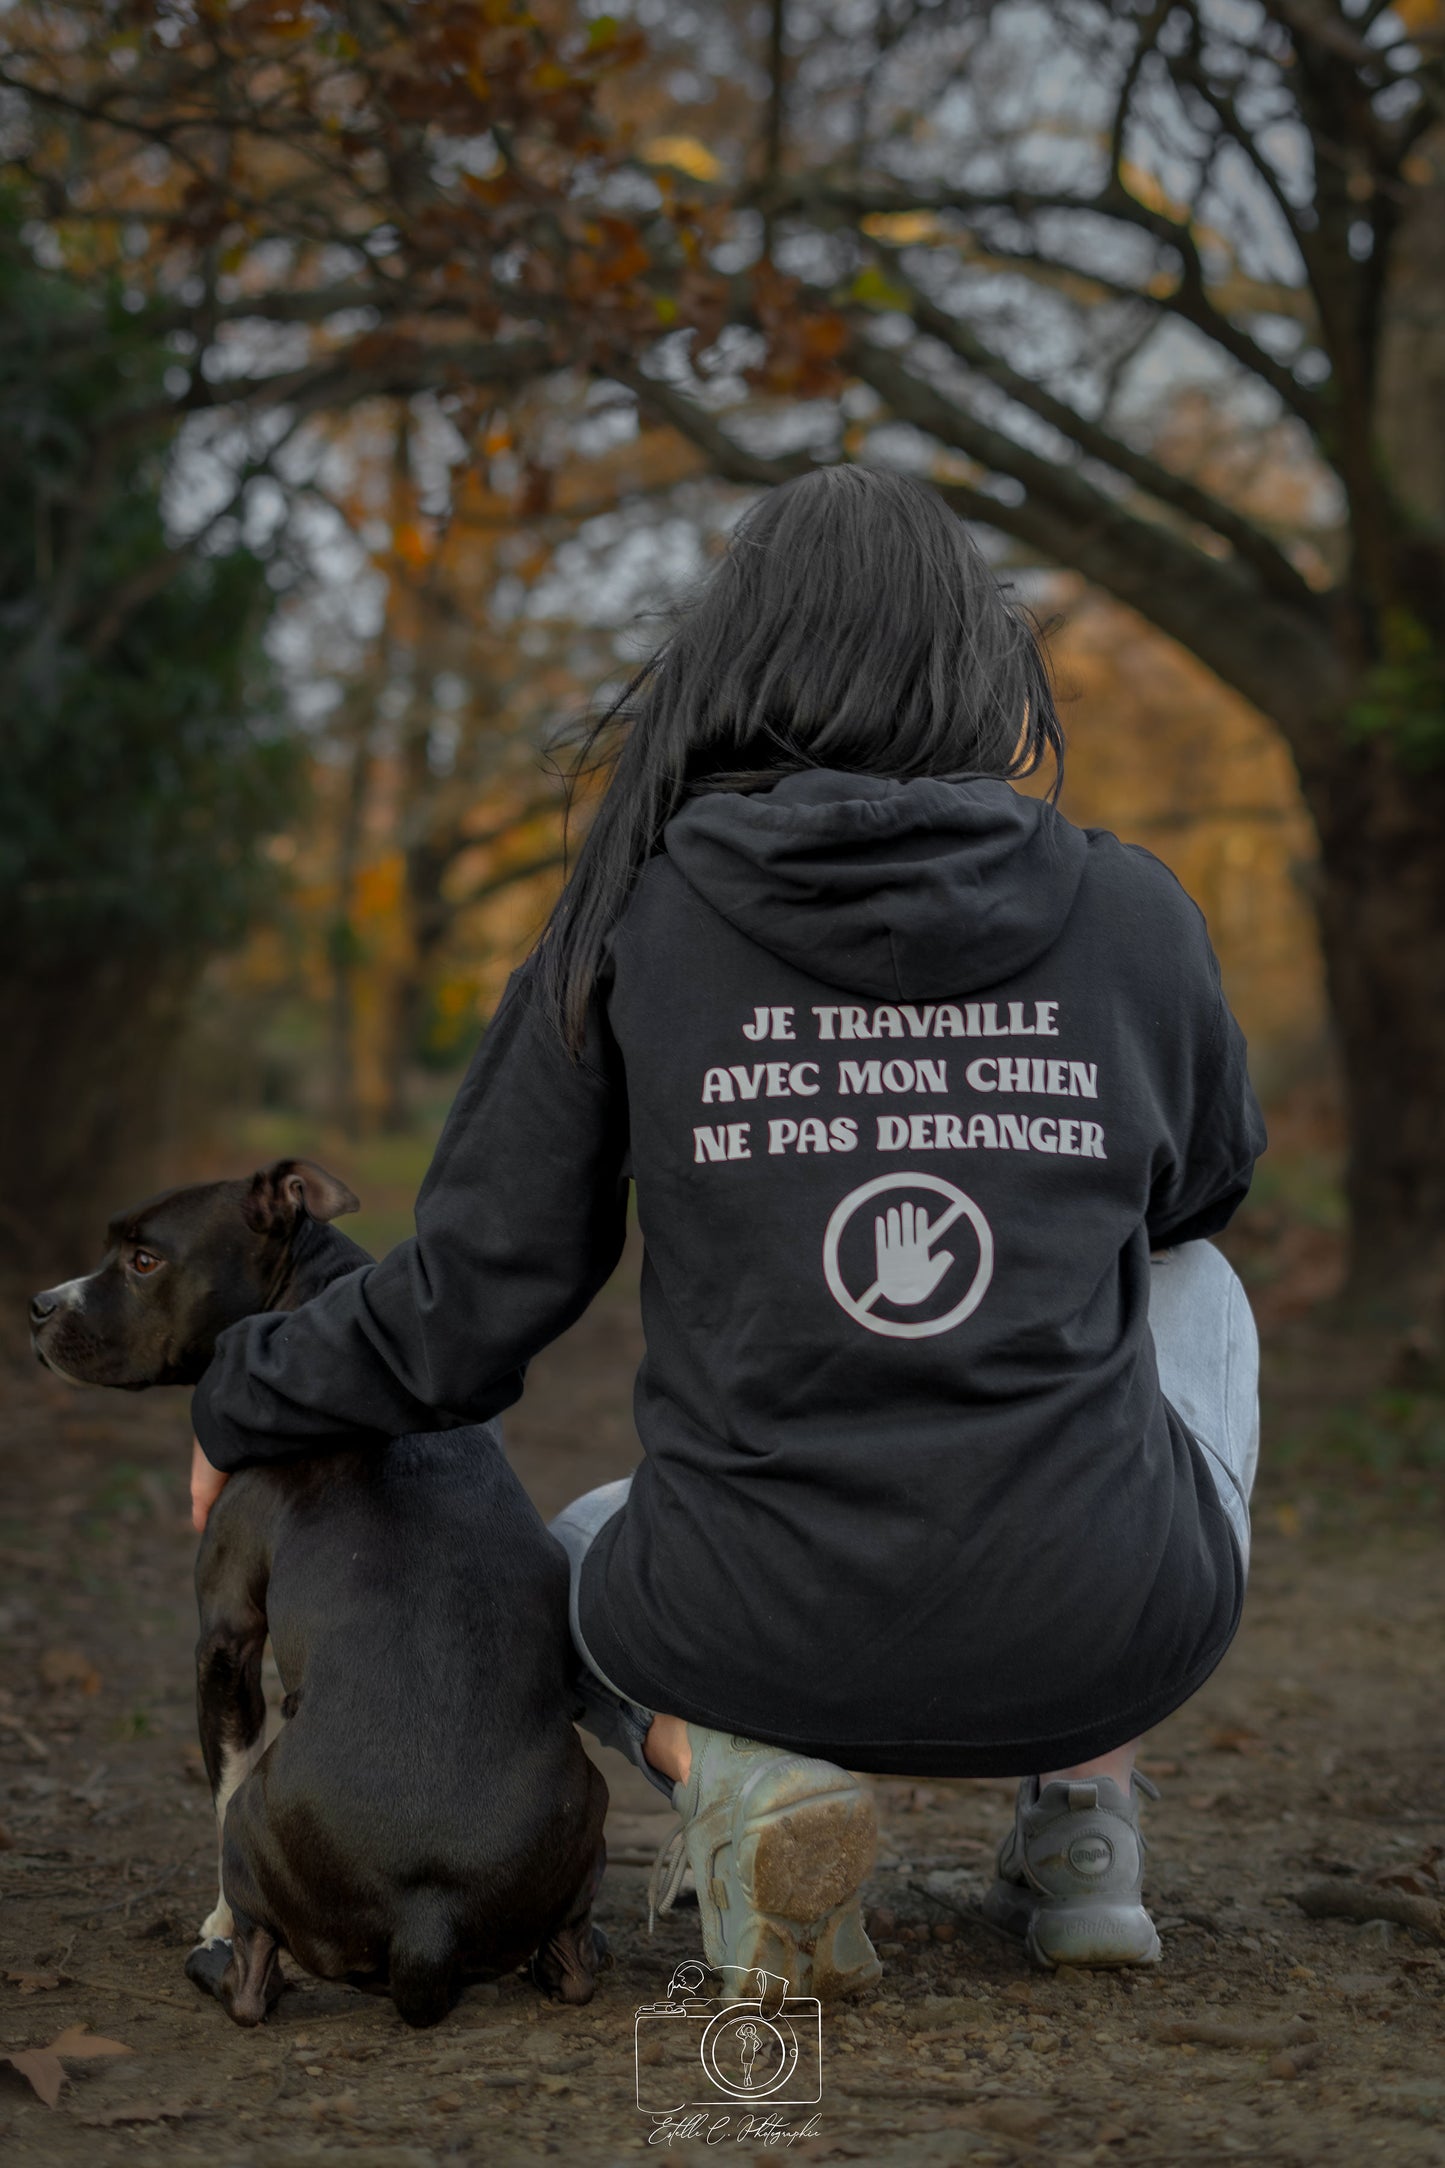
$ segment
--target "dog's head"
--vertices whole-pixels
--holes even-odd
[[[262,1310],[287,1307],[294,1301],[298,1245],[304,1248],[306,1232],[358,1208],[358,1199],[343,1183],[312,1162],[287,1158],[246,1178],[171,1189],[110,1220],[107,1253],[96,1271],[35,1294],[30,1305],[33,1349],[42,1363],[69,1382],[137,1389],[159,1384],[188,1384],[197,1381],[212,1357],[217,1336],[225,1327]],[[329,1240],[350,1254],[340,1269],[365,1261],[365,1254],[338,1234]]]

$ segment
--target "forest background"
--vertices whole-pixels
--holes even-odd
[[[1155,850],[1205,908],[1275,1140],[1233,1245],[1265,1321],[1367,1346],[1351,1450],[1434,1488],[1445,1249],[1445,648],[1443,10],[1431,0],[1126,0],[710,0],[708,5],[219,0],[22,4],[7,10],[0,59],[0,453],[10,514],[0,538],[0,886],[8,932],[0,968],[0,1239],[9,1273],[51,1280],[87,1264],[108,1211],[153,1187],[307,1150],[354,1182],[372,1248],[397,1239],[462,1064],[555,897],[596,786],[585,779],[567,827],[564,776],[581,723],[623,680],[758,490],[821,459],[885,462],[934,482],[1053,631],[1070,750],[1064,810]]]
[[[888,1966],[881,1993],[829,2026],[826,2124],[799,2159],[1123,2162],[1438,2163],[1445,1966],[1445,1752],[1438,1723],[1445,1381],[1445,0],[7,0],[0,21],[0,2061],[0,2153],[37,2168],[129,2159],[368,2162],[617,2160],[639,2144],[633,2017],[695,1948],[695,1913],[647,1928],[646,1875],[672,1820],[638,1772],[607,1753],[609,1871],[598,1905],[618,1963],[586,2012],[546,2008],[521,1976],[470,1991],[444,2026],[412,2039],[378,1999],[301,1977],[257,2034],[197,2007],[180,1968],[216,1885],[213,1816],[195,1745],[187,1395],[72,1389],[32,1360],[25,1297],[98,1263],[108,1216],[157,1188],[310,1154],[353,1184],[364,1208],[344,1225],[376,1253],[404,1236],[442,1117],[509,973],[541,929],[596,799],[596,772],[565,802],[576,746],[760,491],[823,460],[901,468],[935,486],[1053,633],[1069,756],[1064,809],[1153,849],[1204,907],[1270,1122],[1271,1147],[1227,1240],[1262,1325],[1264,1429],[1245,1626],[1206,1689],[1148,1739],[1150,1880],[1167,1962],[1149,1973],[1036,1979],[976,1919],[1010,1787],[886,1780],[868,1921]],[[632,1384],[641,1355],[637,1238],[585,1317],[538,1359],[506,1428],[508,1458],[544,1515],[633,1464]],[[52,2109],[23,2071],[59,2072],[52,2041],[73,2057]]]

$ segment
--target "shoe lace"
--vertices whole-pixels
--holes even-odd
[[[657,1917],[670,1912],[681,1890],[688,1866],[685,1848],[683,1824],[679,1824],[658,1849],[650,1874],[648,1889],[648,1934],[653,1933]]]

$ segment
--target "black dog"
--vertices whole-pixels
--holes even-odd
[[[474,1426],[238,1472],[213,1508],[197,1561],[199,1727],[218,1818],[221,1892],[186,1969],[241,2024],[259,2023],[282,1989],[281,1948],[314,1975],[387,1989],[407,2023],[429,2025],[445,2015],[466,1977],[508,1972],[531,1957],[539,1985],[569,2003],[590,1999],[599,1956],[589,1908],[602,1872],[606,1786],[572,1730],[566,1562],[509,1467],[493,1426]],[[327,1223],[358,1200],[317,1165],[288,1159],[245,1179],[172,1190],[111,1221],[107,1256],[97,1271],[34,1297],[33,1344],[43,1363],[68,1381],[138,1389],[199,1379],[223,1327],[257,1311],[293,1308],[368,1256]],[[282,1730],[267,1747],[260,1666],[268,1632],[285,1692]]]

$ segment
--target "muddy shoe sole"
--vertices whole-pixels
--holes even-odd
[[[788,1980],[791,1994],[835,2000],[861,1992],[879,1980],[882,1968],[863,1927],[860,1894],[876,1855],[876,1812],[870,1790],[831,1765],[786,1755],[763,1763],[744,1783],[726,1820],[692,1825],[687,1834],[687,1848],[697,1884],[709,1959],[713,1964],[765,1969]]]

